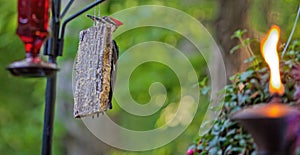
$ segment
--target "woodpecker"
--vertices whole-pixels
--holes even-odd
[[[122,25],[124,24],[120,21],[114,18],[108,16],[104,16],[101,18],[90,15],[87,15],[87,17],[88,17],[94,21],[96,22],[100,22],[104,20],[105,21],[110,23],[116,26],[116,28],[117,28]]]
[[[114,39],[113,41],[112,39],[112,54],[111,65],[110,82],[110,87],[108,108],[111,109],[112,109],[112,101],[113,91],[116,79],[117,64],[117,60],[119,55],[119,49],[117,44]],[[98,22],[103,22],[103,21],[107,22],[116,26],[116,29],[115,27],[114,31],[120,26],[124,24],[120,21],[114,18],[106,16],[104,16],[101,18],[96,17],[94,16],[88,15],[86,16],[90,18],[97,23]]]

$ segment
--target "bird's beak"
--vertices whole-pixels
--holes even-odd
[[[122,24],[124,23],[114,18],[110,17],[111,20],[118,26],[124,25]]]

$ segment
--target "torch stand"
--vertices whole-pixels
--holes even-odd
[[[105,1],[106,0],[97,0],[87,6],[81,10],[64,20],[65,21],[61,24],[63,18],[75,0],[69,0],[69,1],[64,9],[61,14],[61,0],[52,0],[51,3],[52,8],[51,9],[51,34],[48,38],[44,45],[44,55],[49,55],[48,63],[55,66],[46,66],[41,64],[37,66],[38,65],[32,66],[31,64],[25,63],[16,62],[11,64],[8,69],[13,75],[27,77],[47,77],[46,91],[45,98],[44,126],[43,130],[42,151],[42,155],[51,155],[53,129],[54,115],[56,92],[56,73],[58,69],[56,67],[57,61],[57,57],[62,55],[64,40],[65,29],[67,24],[74,19],[85,12],[89,10],[95,6]]]
[[[287,105],[279,103],[270,103],[264,104],[256,105],[249,107],[236,113],[232,116],[232,119],[238,121],[252,136],[257,146],[257,155],[293,155],[294,151],[293,144],[295,144],[297,136],[297,132],[299,131],[300,119],[300,115],[299,111]]]

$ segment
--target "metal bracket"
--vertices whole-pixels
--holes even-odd
[[[51,52],[49,49],[45,50],[45,55],[51,55],[62,56],[63,52],[64,38],[66,27],[68,23],[79,16],[97,5],[105,1],[106,0],[98,0],[86,6],[86,7],[72,15],[63,21],[62,25],[60,30],[60,23],[63,18],[72,5],[74,1],[75,0],[70,0],[64,9],[61,14],[58,13],[60,9],[60,5],[57,4],[52,4],[52,16],[54,17],[52,21],[52,31],[53,37],[48,40],[47,42],[48,46],[52,44],[56,44]],[[51,1],[54,3],[55,3],[55,0]],[[48,41],[52,39],[54,40],[50,41]]]

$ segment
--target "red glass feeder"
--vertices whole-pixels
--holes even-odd
[[[40,49],[49,34],[48,32],[49,14],[49,0],[18,0],[18,23],[17,34],[23,42],[25,46],[26,56],[25,60],[20,61],[12,63],[8,68],[13,75],[19,76],[38,77],[49,76],[53,74],[57,69],[56,64],[42,61],[39,55]]]

